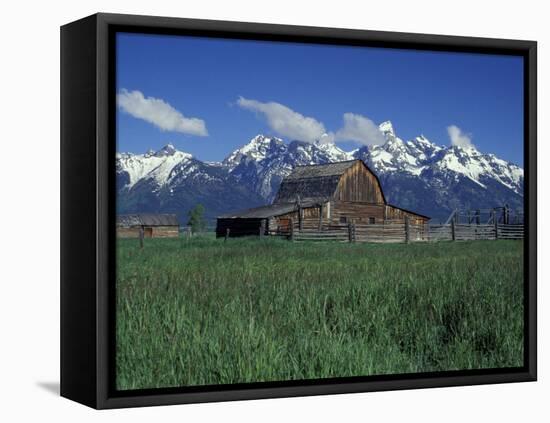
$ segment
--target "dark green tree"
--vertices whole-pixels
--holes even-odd
[[[191,230],[193,234],[204,231],[206,227],[206,221],[204,215],[205,209],[203,205],[199,203],[190,210],[188,214],[188,220],[187,225],[191,227]]]

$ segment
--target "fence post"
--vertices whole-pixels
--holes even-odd
[[[405,216],[405,243],[407,243],[407,245],[410,241],[410,228],[409,215]]]
[[[352,223],[349,223],[348,226],[348,239],[350,243],[354,241],[354,227]]]
[[[422,240],[425,241],[429,241],[430,239],[430,225],[428,222],[424,222],[422,225]]]
[[[507,203],[504,208],[504,223],[505,225],[509,224],[509,207]]]
[[[451,235],[452,241],[455,241],[456,239],[456,231],[455,222],[453,219],[451,222]]]
[[[261,222],[259,232],[260,239],[261,238],[264,236],[266,228],[266,223],[265,219],[262,219]]]
[[[321,203],[319,207],[319,225],[318,230],[321,231],[322,231],[323,219],[323,204]]]
[[[230,233],[230,228],[226,228],[225,236],[224,241],[224,242],[228,240]]]
[[[292,218],[291,217],[289,226],[290,230],[289,237],[290,237],[290,241],[294,241],[294,223]]]
[[[142,226],[140,226],[139,233],[139,237],[140,249],[143,249],[144,245],[144,230]]]
[[[496,212],[495,214],[494,223],[495,239],[496,241],[498,238],[498,219],[496,217]]]

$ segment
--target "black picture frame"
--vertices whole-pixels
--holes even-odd
[[[536,226],[537,50],[537,42],[510,40],[295,26],[127,15],[99,13],[61,27],[61,395],[96,409],[345,393],[529,381],[535,381],[537,376],[536,321]],[[115,61],[114,36],[117,31],[157,34],[199,35],[209,37],[266,40],[457,52],[474,52],[521,56],[524,60],[524,94],[525,223],[527,230],[525,235],[524,338],[524,366],[520,368],[427,373],[216,386],[154,389],[117,392],[114,388],[114,303],[115,185],[114,181],[115,133]]]

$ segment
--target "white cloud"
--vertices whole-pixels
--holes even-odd
[[[447,127],[448,134],[451,142],[451,145],[456,146],[463,147],[461,148],[468,149],[474,147],[474,146],[471,140],[471,134],[467,134],[463,133],[459,127],[455,125],[451,125]]]
[[[319,139],[319,143],[322,144],[330,144],[335,142],[335,135],[333,132],[329,132],[321,135],[321,136]]]
[[[207,136],[208,134],[204,120],[197,118],[190,118],[186,117],[180,112],[163,100],[151,97],[146,97],[139,91],[129,91],[123,88],[117,95],[117,103],[120,108],[127,113],[136,118],[141,119],[154,125],[164,131],[170,131],[199,136]]]
[[[271,129],[281,136],[287,137],[294,140],[298,140],[312,143],[322,138],[326,133],[324,125],[312,117],[307,117],[279,103],[273,102],[263,103],[255,100],[239,97],[237,103],[241,108],[261,113],[265,116],[267,123]]]
[[[242,108],[262,114],[265,118],[269,127],[279,135],[288,138],[312,143],[317,141],[321,143],[326,144],[342,141],[353,141],[363,145],[376,145],[385,143],[386,139],[376,124],[367,117],[352,113],[343,114],[344,125],[336,133],[327,131],[323,123],[311,117],[307,117],[282,104],[275,102],[268,102],[264,103],[256,100],[239,97],[236,103]]]
[[[346,113],[343,115],[344,123],[343,127],[336,132],[335,137],[335,141],[352,141],[364,145],[377,145],[384,144],[386,140],[379,128],[373,121],[366,117],[358,114],[350,113]]]

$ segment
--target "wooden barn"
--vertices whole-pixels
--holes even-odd
[[[143,238],[155,238],[178,237],[179,233],[179,223],[176,214],[149,214],[142,213],[138,214],[127,214],[117,215],[116,228],[117,237],[124,238],[140,238],[140,231],[143,231]]]
[[[276,197],[271,205],[231,213],[218,217],[216,230],[217,236],[237,236],[282,233],[288,232],[290,224],[298,224],[300,229],[316,227],[320,229],[327,225],[339,225],[352,223],[361,224],[372,224],[402,222],[407,218],[411,224],[427,224],[428,217],[387,203],[378,178],[360,159],[336,163],[295,167],[291,174],[283,179]]]

